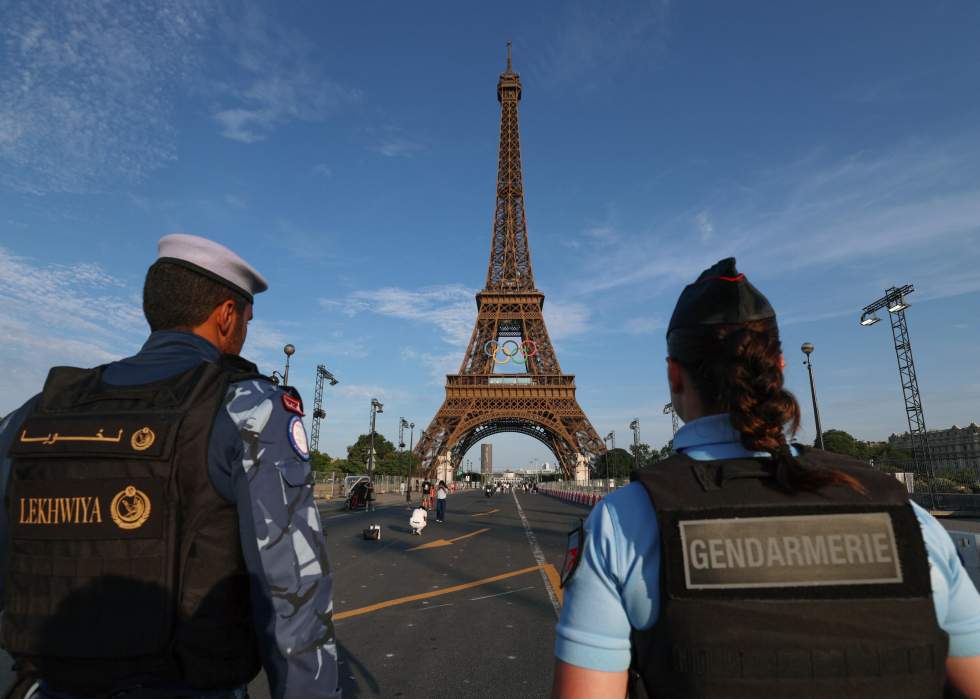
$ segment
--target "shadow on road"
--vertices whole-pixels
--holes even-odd
[[[377,696],[380,691],[380,685],[369,669],[338,640],[337,644],[338,654],[340,682],[344,699],[373,695]],[[355,678],[355,671],[363,680],[367,687],[360,686]]]

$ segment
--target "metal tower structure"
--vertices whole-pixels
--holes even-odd
[[[922,405],[912,353],[905,312],[909,305],[905,300],[906,296],[914,291],[913,285],[907,284],[902,287],[892,287],[886,290],[885,295],[864,308],[860,321],[861,325],[866,326],[872,325],[880,321],[875,312],[886,308],[890,318],[900,380],[902,388],[913,454],[913,461],[917,472],[926,474],[930,480],[934,477],[933,466]]]
[[[318,451],[318,444],[320,429],[320,422],[326,415],[322,405],[323,389],[323,383],[324,379],[328,380],[331,385],[336,385],[338,381],[322,364],[317,366],[314,399],[314,408],[312,418],[311,451]]]
[[[454,473],[468,449],[486,437],[501,432],[518,432],[539,440],[555,454],[566,477],[587,478],[588,461],[606,450],[603,443],[576,400],[574,376],[562,372],[542,316],[544,294],[535,287],[526,222],[517,106],[523,93],[519,77],[513,70],[508,43],[507,66],[497,83],[497,99],[501,106],[498,167],[489,264],[485,286],[476,296],[478,312],[475,327],[458,373],[447,377],[446,398],[416,447],[424,475],[447,479]]]
[[[678,418],[676,413],[673,407],[672,402],[665,404],[663,410],[663,414],[668,414],[671,416],[672,424],[672,429],[674,435],[677,432],[679,427]]]

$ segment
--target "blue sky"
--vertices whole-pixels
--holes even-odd
[[[444,375],[457,369],[476,314],[473,296],[485,279],[494,191],[499,115],[494,89],[509,38],[524,87],[521,121],[528,222],[537,284],[547,295],[545,315],[564,370],[576,374],[580,401],[601,435],[615,428],[620,445],[629,441],[628,421],[639,416],[643,439],[659,447],[670,437],[664,365],[664,326],[679,292],[703,268],[728,254],[770,298],[781,318],[789,384],[805,409],[801,439],[814,439],[801,342],[811,341],[823,423],[871,440],[907,429],[888,324],[860,328],[859,311],[891,285],[916,284],[908,316],[927,425],[938,428],[980,419],[980,71],[980,6],[970,2],[812,3],[391,3],[19,2],[0,0],[0,362],[0,413],[6,413],[38,390],[49,365],[90,365],[134,353],[146,335],[139,302],[142,279],[160,235],[181,231],[209,236],[232,247],[266,274],[272,289],[258,299],[245,353],[267,370],[280,366],[285,341],[297,345],[291,376],[310,402],[315,365],[324,362],[342,382],[327,391],[320,447],[335,456],[367,427],[371,396],[386,403],[378,428],[394,441],[400,414],[424,428],[442,401]],[[493,439],[498,467],[552,459],[530,438],[499,436]]]

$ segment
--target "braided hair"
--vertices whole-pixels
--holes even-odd
[[[770,452],[775,460],[777,480],[787,489],[814,491],[833,485],[842,485],[863,493],[865,489],[857,479],[840,471],[805,467],[793,456],[786,438],[786,428],[794,436],[800,425],[800,407],[794,395],[784,388],[780,339],[775,319],[767,319],[738,324],[725,324],[676,329],[669,334],[669,355],[689,372],[697,394],[708,413],[727,412],[735,429],[739,432],[741,444],[748,450]]]

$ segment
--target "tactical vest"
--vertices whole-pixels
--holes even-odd
[[[858,479],[867,489],[866,496],[838,485],[815,492],[789,492],[777,486],[771,459],[743,459],[700,462],[679,454],[636,473],[655,507],[661,542],[660,607],[657,622],[649,629],[632,631],[631,697],[666,699],[827,699],[862,699],[881,696],[891,699],[925,699],[942,696],[948,638],[937,624],[931,592],[927,555],[918,522],[901,483],[850,458],[800,447],[799,461],[807,467],[837,469]]]
[[[237,507],[217,493],[208,476],[208,444],[213,422],[230,381],[244,378],[244,360],[227,358],[220,364],[205,363],[164,381],[132,386],[110,386],[101,382],[102,369],[52,368],[37,407],[23,424],[11,450],[12,468],[6,497],[10,543],[2,634],[4,646],[16,659],[19,673],[43,678],[55,691],[95,696],[134,686],[167,685],[207,689],[229,688],[247,683],[260,669],[249,598],[249,580],[240,547]]]

